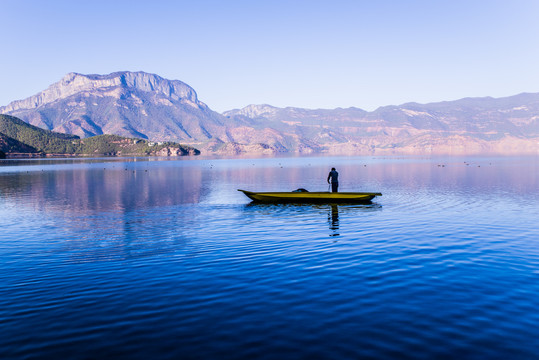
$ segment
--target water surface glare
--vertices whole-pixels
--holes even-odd
[[[394,358],[533,359],[539,355],[539,158],[528,158],[292,157],[230,160],[195,158],[170,160],[157,158],[41,160],[1,160],[0,166],[0,359],[168,358],[172,359],[317,358],[337,359]],[[288,204],[252,204],[238,189],[257,191],[287,191],[302,187],[312,191],[327,191],[326,176],[332,165],[340,172],[340,190],[383,192],[370,205]]]

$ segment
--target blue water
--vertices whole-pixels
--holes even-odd
[[[303,157],[229,160],[196,158],[173,160],[153,158],[125,159],[11,160],[0,162],[0,359],[123,359],[234,359],[257,358],[277,359],[438,358],[479,359],[535,359],[539,353],[539,158],[516,158]],[[235,189],[284,191],[302,187],[314,191],[327,191],[327,173],[333,165],[340,173],[340,191],[378,191],[384,194],[368,205],[255,205]]]

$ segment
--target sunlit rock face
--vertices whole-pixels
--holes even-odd
[[[199,103],[195,91],[190,87],[180,81],[172,81],[166,80],[156,75],[142,72],[119,72],[106,75],[86,75],[74,73],[69,73],[60,81],[52,85],[47,89],[27,99],[13,102],[4,108],[4,112],[9,112],[32,109],[77,95],[89,96],[93,93],[99,97],[110,96],[119,100],[126,92],[121,89],[130,89],[132,93],[137,91],[148,92],[152,92],[155,94],[161,94],[174,100],[178,100],[182,99],[198,105]],[[74,99],[72,99],[70,105],[83,105],[86,101]]]
[[[251,105],[219,114],[199,100],[194,89],[179,80],[168,80],[154,74],[124,71],[105,75],[87,75],[71,73],[42,92],[23,100],[15,101],[0,109],[0,113],[16,116],[33,125],[50,130],[86,137],[105,134],[142,138],[154,141],[173,141],[193,146],[205,153],[214,153],[223,155],[296,153],[365,154],[450,154],[454,155],[488,153],[511,154],[539,154],[539,94],[522,94],[505,98],[468,98],[455,101],[426,104],[409,103],[397,106],[386,106],[370,112],[357,108],[318,109],[280,108],[269,105]]]
[[[142,72],[118,72],[107,75],[85,75],[74,73],[67,74],[64,78],[47,89],[29,98],[11,103],[0,109],[1,113],[14,115],[33,125],[55,131],[74,134],[85,137],[103,134],[114,134],[156,140],[199,140],[211,138],[211,134],[205,127],[218,134],[225,134],[224,127],[221,123],[222,116],[212,111],[203,103],[198,100],[196,92],[184,82],[167,80],[155,75]]]

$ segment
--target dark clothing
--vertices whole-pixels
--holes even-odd
[[[338,192],[338,172],[335,170],[331,170],[329,174],[327,180],[329,184],[331,178],[332,192]]]
[[[327,180],[329,184],[330,180],[331,178],[331,183],[338,183],[338,172],[335,170],[331,170],[329,174]]]

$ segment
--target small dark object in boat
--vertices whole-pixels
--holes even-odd
[[[293,191],[291,192],[309,192],[309,191],[303,188],[299,188]]]

